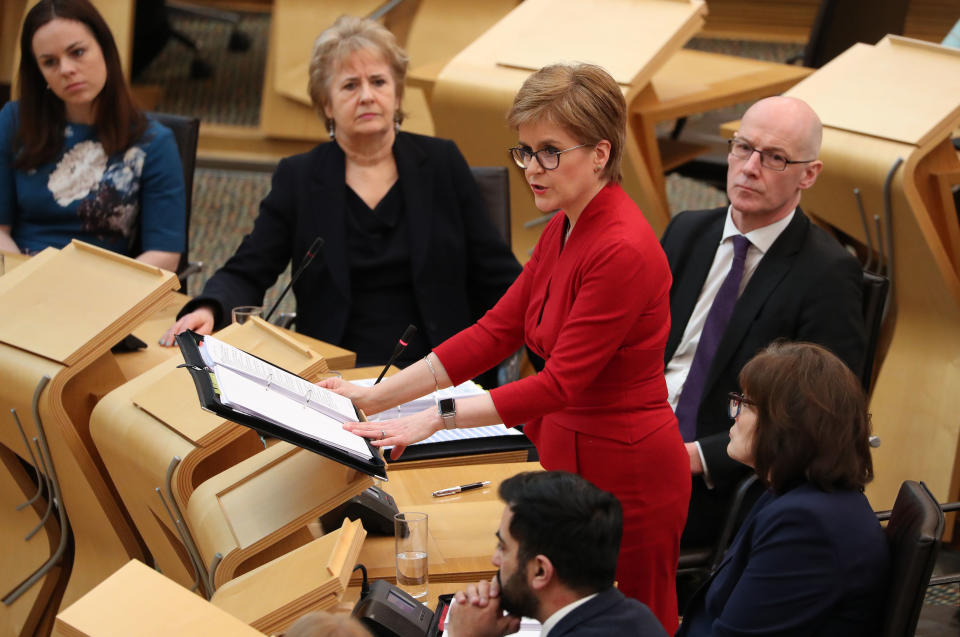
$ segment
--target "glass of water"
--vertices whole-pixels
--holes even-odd
[[[411,512],[402,512],[394,515],[396,558],[396,572],[397,582],[401,589],[418,599],[426,598],[428,589],[428,517],[427,513]]]
[[[249,318],[254,317],[263,318],[263,306],[238,306],[232,309],[232,319],[233,323],[242,324],[246,322]]]

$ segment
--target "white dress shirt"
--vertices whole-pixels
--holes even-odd
[[[733,236],[741,234],[732,220],[731,207],[728,207],[723,232],[711,266],[677,349],[665,368],[665,378],[668,390],[668,400],[672,408],[676,410],[678,400],[693,360],[706,319],[713,301],[729,271],[733,260]],[[796,213],[796,209],[780,220],[742,235],[750,242],[745,259],[744,271],[738,292],[738,297],[744,290],[762,258],[789,224]],[[710,487],[707,467],[704,461],[705,479]],[[701,451],[701,461],[705,460]]]
[[[553,628],[567,615],[579,606],[587,602],[598,594],[595,593],[579,599],[557,610],[543,623],[540,635],[540,637],[546,637]]]

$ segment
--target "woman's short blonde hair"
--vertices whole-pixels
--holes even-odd
[[[330,123],[323,109],[329,101],[331,81],[339,65],[357,51],[366,50],[374,52],[381,56],[390,68],[396,88],[396,95],[399,106],[403,97],[405,77],[409,61],[407,54],[397,43],[394,35],[378,22],[364,18],[344,15],[339,17],[333,24],[319,35],[314,44],[309,66],[308,92],[315,107],[329,127]],[[395,117],[398,124],[402,122],[404,113],[398,108]]]
[[[508,115],[508,124],[513,128],[539,121],[549,121],[562,127],[581,144],[594,144],[606,139],[611,146],[609,159],[601,176],[618,183],[622,178],[620,165],[625,141],[626,105],[621,89],[613,78],[600,65],[582,64],[556,64],[545,67],[528,77],[517,94]]]

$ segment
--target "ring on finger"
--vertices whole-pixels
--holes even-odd
[[[381,433],[380,440],[383,440],[385,436],[385,434],[384,430],[381,430]]]

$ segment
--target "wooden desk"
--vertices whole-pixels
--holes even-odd
[[[857,44],[787,93],[808,101],[824,121],[822,156],[825,167],[814,186],[803,194],[804,209],[866,245],[868,231],[878,243],[873,225],[864,229],[852,190],[859,189],[867,215],[884,217],[884,201],[889,200],[891,209],[883,234],[885,253],[890,255],[891,299],[877,355],[881,363],[870,402],[873,429],[883,444],[872,452],[876,478],[865,490],[874,509],[890,509],[903,479],[924,480],[940,501],[956,500],[960,494],[960,392],[960,258],[960,231],[953,202],[942,197],[942,185],[960,182],[960,162],[948,138],[960,123],[960,51],[891,36],[874,45]]]
[[[543,470],[539,463],[512,463],[506,464],[430,468],[388,472],[389,481],[382,487],[395,498],[399,510],[426,512],[429,516],[429,582],[469,582],[491,577],[496,570],[491,561],[495,544],[495,535],[504,506],[497,496],[497,489],[503,480],[520,472]],[[365,564],[370,578],[395,581],[395,553],[393,537],[376,537],[368,535],[358,561]],[[489,479],[492,484],[481,489],[443,498],[434,498],[431,494],[435,489]],[[351,582],[359,583],[358,575]]]
[[[35,462],[9,417],[11,407],[17,409],[27,435],[43,439],[39,424],[30,415],[38,413],[51,451],[45,471],[58,486],[58,503],[66,520],[60,525],[61,537],[73,538],[73,558],[63,577],[65,602],[70,603],[132,557],[142,556],[142,548],[89,437],[88,420],[93,403],[103,394],[122,382],[123,377],[108,348],[135,327],[141,316],[159,306],[176,285],[174,275],[76,241],[60,251],[49,248],[0,278],[0,304],[9,309],[0,324],[0,406],[8,419],[0,430],[0,444],[27,462]],[[0,532],[7,550],[17,550],[24,537],[10,533],[10,511],[0,513]],[[7,580],[12,574],[0,573],[6,591],[11,591],[21,582]]]
[[[2,255],[4,260],[4,272],[0,272],[0,276],[6,272],[14,269],[29,259],[30,258],[19,253],[15,253],[0,251],[0,255]]]
[[[202,410],[197,401],[196,390],[185,370],[176,369],[179,354],[124,384],[101,399],[90,416],[91,435],[139,533],[158,566],[170,577],[189,587],[195,577],[187,551],[167,508],[185,511],[191,496],[204,482],[265,451],[257,433]],[[288,336],[287,332],[262,321],[251,321],[243,325],[230,325],[217,336],[231,344],[256,353],[282,367],[310,378],[327,371],[326,361]],[[209,565],[209,559],[204,559],[204,569]]]
[[[116,635],[137,635],[143,637],[164,637],[190,635],[230,635],[238,637],[262,637],[263,634],[140,562],[133,559],[57,616],[53,634],[63,637]]]

